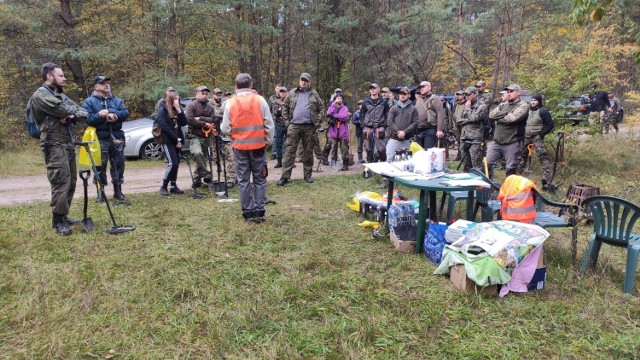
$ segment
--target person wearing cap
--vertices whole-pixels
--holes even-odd
[[[554,129],[554,123],[550,113],[543,105],[543,101],[542,94],[538,93],[532,96],[525,128],[525,137],[521,155],[524,160],[528,155],[528,145],[533,144],[535,152],[541,163],[542,167],[542,189],[546,190],[555,191],[552,187],[550,189],[552,172],[548,153],[544,141],[544,137]],[[518,168],[518,173],[522,175],[526,161],[520,161]]]
[[[530,105],[520,99],[521,87],[517,84],[512,84],[503,89],[507,91],[503,96],[500,104],[489,113],[489,119],[496,122],[494,137],[494,141],[488,149],[487,154],[487,159],[489,171],[489,176],[493,177],[493,167],[504,158],[505,162],[506,175],[508,176],[516,173],[521,157],[526,122]]]
[[[278,97],[272,100],[270,108],[275,125],[275,139],[273,148],[275,152],[277,163],[273,168],[282,168],[283,164],[282,163],[285,147],[286,131],[286,122],[283,116],[282,112],[284,105],[284,100],[287,95],[288,89],[283,86],[278,86]]]
[[[608,91],[608,95],[610,106],[607,110],[606,116],[604,118],[604,133],[607,134],[609,133],[609,126],[612,125],[616,133],[619,131],[618,124],[621,120],[622,112],[622,108],[620,100],[617,97],[612,91]]]
[[[198,86],[195,90],[195,101],[190,102],[185,109],[185,115],[187,119],[189,131],[186,136],[189,140],[189,150],[196,163],[196,169],[194,175],[193,187],[199,187],[206,183],[212,182],[212,175],[208,166],[208,160],[207,155],[209,152],[205,135],[205,131],[208,132],[215,128],[214,118],[216,110],[214,106],[208,99],[210,91],[206,86]],[[213,138],[214,133],[210,133],[208,137]]]
[[[91,95],[83,101],[83,108],[88,112],[87,125],[95,127],[101,150],[101,163],[98,167],[101,185],[105,188],[108,184],[106,171],[108,162],[110,166],[110,173],[114,191],[115,205],[131,205],[126,199],[122,191],[122,185],[124,181],[125,162],[124,151],[125,144],[122,123],[127,120],[129,113],[123,101],[111,93],[111,78],[103,75],[97,75],[93,81],[94,89]],[[102,198],[103,192],[98,191],[97,202],[103,203],[107,200]]]
[[[65,236],[72,234],[71,225],[79,223],[79,220],[72,220],[68,215],[74,194],[77,180],[77,169],[74,140],[72,136],[72,126],[78,120],[86,120],[87,112],[64,94],[63,90],[66,84],[66,79],[63,71],[59,65],[52,63],[44,63],[40,71],[43,81],[43,85],[33,93],[29,101],[31,105],[31,114],[40,131],[40,146],[43,152],[45,166],[47,170],[47,177],[51,187],[51,198],[50,205],[52,213],[52,226],[56,234]]]
[[[472,168],[482,171],[485,146],[484,131],[484,125],[483,120],[486,118],[489,111],[489,105],[484,102],[479,100],[479,95],[476,87],[469,87],[464,91],[465,99],[462,106],[458,106],[460,109],[456,116],[456,123],[460,130],[460,135],[461,143],[459,148],[459,152],[463,160],[464,171],[467,172]]]
[[[410,146],[410,140],[418,126],[419,116],[417,110],[410,100],[411,93],[408,87],[402,87],[399,92],[399,99],[393,107],[389,110],[387,122],[390,138],[386,146],[386,158],[390,162],[397,150],[408,149]]]
[[[364,99],[360,114],[360,120],[364,127],[364,147],[366,150],[366,161],[370,163],[386,160],[386,144],[385,131],[387,124],[387,120],[389,108],[388,102],[379,95],[380,87],[375,83],[371,83],[369,90],[370,96]]]
[[[233,94],[232,93],[227,91],[228,92],[225,92],[222,98],[222,101],[225,102],[233,96]]]
[[[363,157],[363,145],[364,141],[363,130],[363,126],[361,120],[361,109],[363,104],[363,100],[358,100],[357,105],[357,109],[353,116],[352,121],[355,127],[355,133],[357,140],[357,145],[358,161],[363,164],[365,161]]]
[[[480,101],[486,103],[488,107],[491,107],[491,105],[493,101],[493,96],[491,92],[486,91],[486,81],[482,80],[478,80],[475,86],[478,92],[478,101]]]
[[[390,108],[395,105],[395,101],[393,91],[392,93],[388,87],[384,87],[381,89],[381,93],[382,97],[388,102],[389,109]]]
[[[223,110],[224,100],[222,99],[223,95],[223,91],[219,88],[214,88],[210,102],[214,108],[215,110],[215,115],[218,116],[222,116],[223,112]]]
[[[426,150],[437,146],[437,139],[444,137],[445,120],[446,114],[442,101],[439,96],[432,93],[432,87],[430,82],[426,81],[422,81],[419,87],[420,92],[415,105],[420,117],[417,133],[417,139],[421,146]]]
[[[328,134],[328,139],[331,158],[337,161],[338,151],[338,147],[340,148],[343,162],[342,171],[348,171],[349,159],[349,139],[350,135],[349,124],[349,115],[350,111],[343,101],[343,96],[342,92],[338,92],[327,110],[327,121],[329,125]]]
[[[236,96],[230,99],[225,106],[221,128],[222,132],[231,136],[236,168],[242,215],[246,222],[259,224],[265,221],[265,205],[267,200],[266,189],[266,177],[264,171],[264,166],[266,159],[267,146],[273,141],[274,131],[274,125],[269,107],[265,99],[252,91],[253,81],[251,76],[246,73],[240,73],[235,77]]]
[[[311,75],[305,72],[300,75],[299,82],[299,86],[289,91],[287,96],[284,101],[283,111],[283,116],[288,127],[287,133],[286,152],[283,163],[283,171],[281,177],[277,183],[278,186],[283,186],[289,181],[294,164],[296,150],[299,143],[302,143],[303,149],[302,160],[303,164],[304,180],[308,183],[313,183],[312,174],[314,145],[316,146],[317,132],[321,127],[321,123],[324,111],[324,105],[317,91],[311,88]]]
[[[460,126],[456,123],[457,119],[464,108],[466,101],[465,94],[465,90],[458,90],[454,95],[453,104],[452,102],[453,111],[451,111],[451,128],[454,132],[456,137],[456,143],[458,150],[455,160],[460,162],[462,153],[461,144],[461,131]]]

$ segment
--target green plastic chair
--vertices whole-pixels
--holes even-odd
[[[593,214],[594,224],[594,231],[591,236],[588,247],[583,259],[580,275],[583,276],[589,264],[593,269],[596,265],[600,248],[603,243],[618,247],[627,247],[627,256],[624,289],[625,294],[631,295],[633,291],[640,249],[640,235],[632,233],[634,225],[640,217],[640,207],[624,199],[603,195],[598,195],[586,198],[583,203],[587,212]]]

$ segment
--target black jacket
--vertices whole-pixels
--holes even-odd
[[[159,109],[156,118],[156,122],[160,125],[162,132],[163,144],[177,145],[179,137],[184,145],[184,135],[182,130],[182,126],[186,126],[188,122],[186,117],[184,111],[180,112],[175,118],[169,118],[165,104],[162,104]]]

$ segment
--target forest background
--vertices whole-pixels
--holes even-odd
[[[426,79],[433,83],[434,91],[451,93],[484,78],[494,94],[513,81],[534,92],[544,92],[548,105],[556,104],[564,98],[593,92],[593,88],[611,90],[619,94],[628,113],[640,104],[640,94],[636,89],[640,74],[638,70],[640,3],[628,0],[492,0],[480,1],[440,0],[420,1],[398,0],[273,0],[206,1],[202,0],[0,0],[0,60],[4,70],[0,76],[0,135],[0,147],[15,148],[24,138],[24,106],[41,81],[39,70],[42,63],[49,61],[61,64],[67,76],[67,94],[79,102],[92,92],[92,79],[98,74],[110,75],[114,92],[126,102],[132,119],[149,114],[167,86],[174,86],[185,96],[192,96],[194,87],[201,84],[233,91],[233,78],[239,72],[249,72],[254,79],[254,87],[265,96],[271,95],[275,81],[289,87],[296,86],[300,72],[311,72],[313,85],[326,100],[334,88],[341,86],[352,104],[366,95],[369,82],[376,82],[382,86],[415,85]]]

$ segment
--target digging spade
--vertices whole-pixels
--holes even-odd
[[[95,227],[93,220],[87,216],[88,200],[88,181],[91,171],[87,169],[88,170],[82,170],[78,173],[83,182],[84,192],[84,216],[81,222],[85,231],[88,232],[92,231]]]

